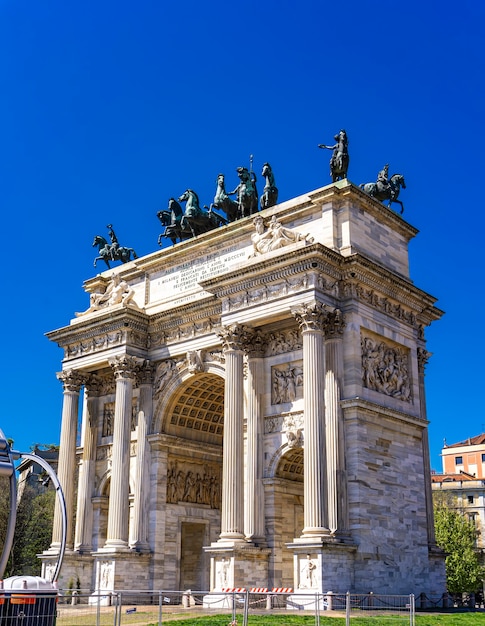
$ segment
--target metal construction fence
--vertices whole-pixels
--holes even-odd
[[[124,591],[96,594],[73,592],[53,598],[51,594],[47,595],[35,594],[35,601],[27,593],[14,605],[8,597],[0,607],[0,626],[159,626],[170,621],[183,619],[187,620],[207,618],[207,626],[246,626],[251,623],[260,624],[263,616],[280,617],[284,624],[284,616],[297,615],[305,616],[305,624],[312,623],[318,626],[325,615],[335,617],[335,626],[352,625],[415,626],[415,604],[413,594],[407,596],[367,594],[305,594],[288,591],[258,591],[240,589],[236,591],[215,592],[191,591],[152,591],[142,592]],[[280,620],[274,619],[274,624],[278,624]]]

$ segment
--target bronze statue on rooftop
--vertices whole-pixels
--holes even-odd
[[[392,203],[398,203],[401,207],[401,215],[404,210],[404,205],[398,198],[401,187],[405,190],[406,186],[404,176],[400,174],[395,174],[388,178],[389,164],[386,164],[378,173],[377,181],[358,185],[366,193],[380,202],[389,201],[387,206],[390,208]]]
[[[227,193],[225,187],[225,179],[224,174],[219,174],[217,178],[217,187],[213,202],[211,205],[210,209],[217,208],[223,211],[226,215],[228,222],[234,222],[238,217],[238,211],[239,207],[238,203],[231,199]]]
[[[228,193],[229,196],[233,195],[237,195],[238,213],[238,218],[241,218],[249,216],[254,213],[258,212],[258,195],[256,187],[257,178],[254,172],[250,171],[245,167],[238,167],[236,171],[240,180],[239,184],[233,191]]]
[[[323,144],[319,144],[318,147],[324,149],[331,149],[333,152],[330,161],[330,174],[333,182],[347,178],[347,173],[349,164],[348,141],[346,132],[343,128],[334,137],[336,144],[332,146],[330,146]]]
[[[227,220],[216,212],[210,209],[200,207],[198,197],[195,191],[188,189],[177,200],[170,198],[168,206],[168,210],[158,212],[157,216],[164,227],[165,225],[165,231],[158,237],[158,244],[162,246],[162,240],[165,236],[170,239],[174,245],[179,241],[200,235],[213,229],[219,226],[227,224]],[[180,202],[186,202],[185,212],[181,207]]]
[[[99,256],[94,259],[94,268],[97,264],[97,261],[102,260],[106,263],[109,270],[110,268],[110,261],[120,261],[125,264],[133,259],[138,258],[133,248],[131,248],[120,246],[116,235],[111,224],[108,224],[107,226],[111,244],[103,237],[99,235],[95,236],[92,246],[97,246]]]
[[[278,194],[278,190],[275,184],[275,178],[271,167],[269,163],[264,163],[262,171],[262,175],[265,179],[265,185],[263,189],[263,193],[260,198],[260,206],[261,210],[271,207],[277,204]]]

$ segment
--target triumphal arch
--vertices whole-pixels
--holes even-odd
[[[58,375],[64,390],[59,468],[68,514],[67,550],[59,582],[66,587],[71,579],[85,589],[219,590],[238,587],[290,587],[296,593],[314,591],[442,594],[445,587],[443,557],[434,540],[424,382],[426,327],[441,316],[433,297],[416,287],[409,276],[408,244],[418,231],[397,214],[344,179],[94,276],[84,284],[91,300],[67,325],[47,335],[64,350],[62,373]],[[52,546],[42,556],[45,575],[52,568],[61,540],[61,513],[56,510]]]

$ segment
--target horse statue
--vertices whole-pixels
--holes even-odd
[[[229,192],[228,196],[237,195],[238,213],[238,218],[241,218],[249,216],[254,213],[258,212],[258,195],[256,187],[256,176],[253,171],[249,172],[246,167],[238,167],[236,171],[237,171],[240,182],[233,192]]]
[[[234,222],[238,217],[238,203],[232,200],[228,195],[225,189],[225,178],[223,174],[219,174],[217,178],[217,187],[213,202],[210,207],[211,212],[213,207],[221,210],[226,214],[228,222]]]
[[[319,144],[318,147],[324,149],[329,149],[333,150],[332,156],[330,160],[330,174],[333,182],[346,178],[349,164],[348,141],[346,131],[342,129],[334,137],[336,144],[332,146],[330,146],[323,144]]]
[[[389,201],[387,206],[390,208],[392,203],[397,203],[401,205],[401,209],[400,213],[402,214],[404,210],[404,205],[398,198],[401,187],[405,190],[406,186],[404,176],[400,174],[395,174],[386,182],[378,179],[378,182],[373,182],[358,185],[363,191],[372,197],[381,202],[388,199]]]
[[[157,217],[165,228],[164,232],[158,236],[158,243],[161,247],[163,237],[168,237],[174,246],[178,240],[181,241],[192,236],[191,230],[182,230],[181,222],[183,215],[183,211],[181,206],[174,198],[170,198],[168,204],[168,210],[162,210],[157,213]]]
[[[200,208],[198,196],[195,191],[188,189],[178,198],[178,202],[185,202],[186,206],[185,211],[181,219],[181,224],[182,230],[189,230],[193,237],[209,231],[219,226],[226,224],[227,220],[217,213],[211,210],[206,207]]]
[[[111,244],[103,237],[99,235],[95,235],[93,243],[93,247],[97,246],[99,256],[95,258],[94,263],[95,268],[98,260],[103,260],[106,264],[109,270],[110,268],[110,261],[113,262],[119,260],[123,263],[126,263],[132,260],[131,255],[134,259],[138,258],[133,248],[123,247],[118,245],[117,241]]]
[[[271,207],[277,204],[278,194],[278,190],[275,184],[275,178],[271,167],[269,163],[264,163],[262,171],[262,175],[265,179],[265,185],[263,189],[263,193],[260,198],[260,206],[261,210]]]

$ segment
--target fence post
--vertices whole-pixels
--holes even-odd
[[[243,626],[247,626],[248,622],[249,601],[249,592],[247,589],[245,592],[244,610],[243,615]]]
[[[327,599],[327,610],[329,610],[329,611],[333,610],[333,595],[334,595],[332,591],[328,591],[326,595]]]
[[[267,593],[266,598],[266,610],[269,610],[269,612],[272,608],[272,595],[271,593]]]
[[[162,622],[162,613],[163,597],[162,590],[160,590],[159,593],[159,613],[158,626],[161,626]]]
[[[414,594],[410,594],[410,626],[415,626],[415,598]]]
[[[122,604],[123,604],[122,600],[122,596],[121,592],[119,593],[118,593],[115,601],[116,603],[117,609],[116,609],[118,616],[118,626],[121,626],[122,612]]]

